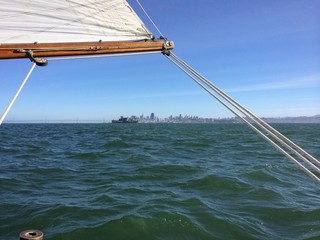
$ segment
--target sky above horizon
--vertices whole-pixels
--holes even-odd
[[[268,1],[238,0],[169,0],[160,1],[150,0],[139,0],[164,35],[176,44],[173,52],[233,98],[257,115],[263,117],[312,116],[320,113],[320,0],[272,0]],[[59,61],[49,61],[48,67],[36,67],[30,78],[6,118],[5,122],[34,121],[87,121],[108,122],[121,116],[148,115],[152,112],[161,118],[179,114],[215,118],[233,117],[233,115],[163,56],[159,54],[152,55]],[[16,60],[0,60],[0,114],[2,114],[29,70],[32,64],[27,58]],[[128,1],[153,33],[159,36],[142,14],[135,1]]]

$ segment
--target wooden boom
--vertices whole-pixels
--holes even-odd
[[[161,39],[160,40],[148,41],[126,42],[98,42],[76,43],[45,43],[23,44],[0,44],[0,59],[28,58],[32,58],[62,56],[88,55],[101,54],[131,53],[136,52],[160,51],[169,50],[173,50],[173,42]]]

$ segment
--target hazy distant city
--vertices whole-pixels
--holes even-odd
[[[237,117],[229,118],[205,118],[197,116],[188,115],[184,115],[180,114],[176,116],[171,115],[171,116],[165,118],[161,118],[155,115],[155,113],[151,113],[150,115],[145,115],[143,114],[139,116],[132,116],[128,119],[136,120],[140,123],[242,123],[242,120]],[[309,117],[305,116],[295,117],[270,118],[261,118],[265,121],[271,123],[320,123],[320,115],[316,115]]]
[[[231,123],[242,123],[242,120],[237,117],[225,118],[206,118],[193,115],[184,115],[180,114],[175,116],[172,115],[164,118],[159,117],[154,113],[149,114],[151,115],[146,115],[142,114],[139,116],[130,116],[124,115],[122,116],[131,120],[135,120],[139,123],[148,123],[152,124],[163,123],[199,123],[208,124]],[[262,117],[260,118],[269,123],[320,123],[320,114],[313,116],[286,117],[270,118]],[[82,119],[76,118],[78,119],[60,120],[51,120],[47,119],[41,120],[11,120],[6,123],[109,123],[112,121],[100,120],[88,120]],[[117,118],[113,120],[118,120]]]

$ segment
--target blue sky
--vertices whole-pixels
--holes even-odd
[[[212,82],[257,115],[263,117],[309,116],[320,114],[320,0],[276,0],[264,1],[242,0],[165,0],[161,1],[149,0],[140,0],[164,35],[175,42],[174,53],[187,62]],[[62,61],[51,61],[48,66],[43,68],[37,67],[10,111],[5,121],[109,121],[123,115],[148,115],[152,112],[162,118],[172,115],[196,115],[202,117],[232,117],[233,115],[197,85],[162,55],[153,55]],[[0,60],[0,111],[3,112],[31,66],[31,62],[27,59]],[[139,15],[141,14],[134,1],[129,1]],[[144,20],[153,34],[158,35],[148,22]]]

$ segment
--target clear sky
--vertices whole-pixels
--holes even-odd
[[[192,66],[212,82],[257,115],[263,117],[309,116],[320,114],[320,0],[271,0],[267,1],[243,0],[140,0],[159,28],[166,37],[175,42],[175,48],[173,52]],[[8,115],[6,121],[110,121],[121,116],[148,115],[152,112],[162,118],[172,115],[196,115],[202,117],[233,117],[228,111],[163,56],[159,54],[153,55],[49,62],[49,66],[36,68]],[[0,112],[4,111],[32,64],[28,59],[18,60],[0,60]],[[140,16],[140,11],[134,1],[128,1]],[[148,22],[144,20],[151,31],[158,37],[157,33]]]

